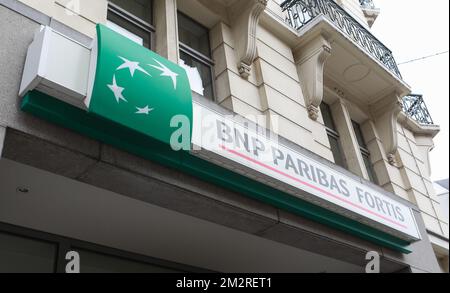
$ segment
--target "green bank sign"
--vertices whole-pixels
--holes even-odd
[[[136,43],[129,40],[121,35],[102,25],[97,25],[97,31],[98,41],[93,51],[93,58],[98,57],[93,65],[91,76],[91,82],[85,104],[90,113],[119,124],[124,127],[153,138],[165,143],[169,144],[174,130],[171,126],[174,117],[183,116],[192,122],[192,97],[188,78],[184,69]]]
[[[406,253],[410,252],[407,246],[420,238],[412,211],[408,206],[312,158],[307,154],[251,129],[246,122],[214,104],[192,96],[188,77],[184,69],[108,28],[98,24],[96,39],[91,47],[86,47],[47,27],[42,29],[36,36],[29,49],[20,91],[23,98],[22,109],[39,117],[134,154],[195,176],[212,183],[310,219],[347,232],[381,245]]]

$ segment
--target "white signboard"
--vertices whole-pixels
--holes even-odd
[[[412,210],[401,202],[397,201],[343,173],[337,171],[324,164],[286,146],[279,143],[276,137],[270,138],[253,129],[249,129],[243,122],[237,122],[233,116],[225,116],[194,102],[193,144],[199,149],[195,154],[249,177],[306,200],[368,225],[406,240],[419,240],[420,238]]]

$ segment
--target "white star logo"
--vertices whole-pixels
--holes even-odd
[[[133,78],[136,70],[141,72],[149,76],[151,76],[150,74],[141,67],[140,68],[139,62],[134,62],[120,56],[117,56],[125,62],[116,69],[116,70],[129,69],[131,75]]]
[[[154,110],[153,108],[149,108],[148,104],[146,107],[142,108],[136,107],[137,111],[135,114],[141,114],[148,115]]]
[[[113,82],[111,85],[107,85],[114,94],[118,104],[122,100],[128,102],[124,97],[123,94],[123,90],[124,92],[125,88],[119,87],[117,84],[115,74],[113,77]]]
[[[175,90],[177,87],[177,78],[178,74],[172,71],[164,65],[155,59],[153,60],[156,62],[161,66],[157,66],[150,64],[148,65],[150,66],[161,71],[161,75],[159,76],[163,76],[170,77],[172,80],[174,88]]]

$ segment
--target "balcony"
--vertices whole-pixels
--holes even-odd
[[[365,9],[376,9],[376,8],[372,0],[359,0],[361,7]]]
[[[385,45],[374,36],[362,25],[356,20],[339,5],[332,0],[288,0],[281,4],[282,9],[287,13],[287,21],[291,27],[297,30],[301,29],[313,20],[322,15],[330,21],[350,39],[360,46],[364,51],[383,64],[387,70],[388,70],[400,79],[402,79],[402,77],[392,53]],[[363,8],[374,9],[373,1],[369,0],[359,0]]]
[[[422,125],[434,125],[434,123],[426,105],[422,95],[412,95],[414,94],[403,97],[403,110],[407,116],[413,119],[417,122]]]
[[[278,20],[290,31],[285,33],[284,41],[291,47],[302,86],[309,117],[313,120],[318,120],[320,104],[324,101],[331,104],[340,99],[348,102],[349,113],[354,117],[360,117],[363,121],[369,114],[379,132],[390,164],[395,165],[398,144],[397,135],[399,123],[416,134],[434,138],[440,130],[439,126],[434,125],[421,96],[410,96],[411,88],[403,79],[392,52],[369,31],[371,16],[375,17],[377,10],[372,1],[360,1],[361,10],[354,10],[355,7],[348,7],[349,11],[333,0],[287,0],[282,3]]]

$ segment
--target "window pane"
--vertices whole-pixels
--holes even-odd
[[[108,24],[107,22],[108,27],[130,39],[143,46],[147,48],[151,48],[151,33],[143,29],[138,26],[133,24],[129,21],[114,12],[110,11],[108,13]]]
[[[367,171],[369,175],[370,181],[376,184],[378,184],[378,180],[377,178],[371,162],[370,157],[369,155],[363,153],[363,158]]]
[[[178,20],[179,40],[185,45],[202,54],[207,57],[211,58],[211,54],[209,40],[209,30],[194,21],[186,16],[178,12]]]
[[[199,61],[195,58],[183,52],[180,52],[180,64],[186,71],[190,81],[191,89],[201,95],[211,100],[214,100],[213,94],[212,75],[212,68]]]
[[[80,267],[81,273],[179,273],[179,271],[174,270],[167,268],[162,267],[155,265],[125,259],[113,256],[105,255],[87,251],[76,250],[80,255]]]
[[[337,132],[332,115],[331,109],[329,105],[325,103],[321,103],[320,107],[325,126],[326,126],[329,140],[335,163],[341,167],[346,168],[346,165],[339,139],[339,135]]]
[[[330,129],[336,131],[336,129],[332,115],[331,110],[329,105],[325,103],[321,103],[321,106],[320,106],[324,122],[325,126]]]
[[[57,248],[55,244],[44,242],[12,235],[0,233],[0,273],[52,273],[55,271],[56,255]]]
[[[335,137],[331,135],[329,135],[329,139],[331,147],[331,150],[333,154],[334,158],[336,164],[344,168],[346,168],[346,165],[338,138]]]
[[[368,149],[365,141],[364,138],[360,124],[356,123],[357,122],[352,121],[353,126],[356,136],[358,142],[360,147]]]
[[[148,24],[152,24],[152,1],[150,0],[109,0],[111,3],[115,4],[121,8],[125,10],[134,16],[148,23]]]

